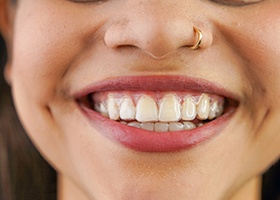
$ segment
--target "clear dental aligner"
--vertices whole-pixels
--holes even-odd
[[[118,121],[123,124],[134,127],[146,130],[158,132],[178,131],[185,130],[190,130],[203,125],[208,122],[218,117],[223,113],[224,107],[224,99],[215,95],[204,94],[196,94],[180,92],[176,93],[172,92],[114,92],[100,92],[102,93],[92,94],[91,99],[93,109],[102,115],[112,120]]]

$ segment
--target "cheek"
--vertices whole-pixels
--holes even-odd
[[[269,93],[269,95],[280,95],[280,87],[278,83],[280,72],[280,13],[278,12],[280,8],[280,3],[276,3],[269,5],[260,5],[260,7],[255,9],[257,13],[242,17],[248,20],[239,19],[239,26],[236,26],[231,30],[234,35],[231,36],[233,39],[235,50],[244,61],[244,71],[251,80],[251,84],[259,87],[263,93]],[[268,9],[271,12],[267,12]]]
[[[279,85],[280,69],[280,13],[278,12],[280,7],[280,2],[275,1],[272,3],[266,2],[258,4],[258,6],[252,8],[238,11],[238,15],[235,13],[228,13],[220,28],[229,46],[231,46],[232,52],[239,57],[240,65],[235,67],[239,68],[239,69],[246,79],[246,82],[251,88],[249,92],[247,91],[248,98],[252,100],[256,107],[259,107],[260,102],[268,107],[272,107],[280,109],[280,102],[275,100],[278,99],[280,95],[280,85]]]
[[[14,26],[13,51],[11,76],[13,95],[18,112],[24,126],[27,131],[40,150],[49,150],[44,154],[48,157],[57,160],[55,161],[63,160],[63,155],[58,155],[58,152],[63,152],[62,139],[58,137],[60,131],[57,124],[51,116],[47,106],[51,102],[57,100],[57,91],[60,86],[66,72],[70,68],[73,61],[84,44],[80,41],[83,39],[78,32],[79,28],[73,22],[71,25],[69,18],[61,16],[62,11],[56,10],[55,6],[51,7],[43,3],[48,1],[35,1],[30,5],[28,0],[19,7],[16,17]]]
[[[37,98],[40,96],[46,103],[53,94],[55,89],[59,87],[67,72],[83,52],[88,44],[88,38],[95,30],[98,24],[92,24],[90,20],[86,21],[85,16],[81,16],[79,11],[74,9],[63,1],[53,2],[44,1],[23,4],[19,7],[15,21],[14,36],[13,40],[15,45],[13,49],[12,78],[16,81],[21,80],[30,94],[34,94],[33,98]]]
[[[232,66],[239,69],[244,77],[244,84],[250,85],[250,90],[246,90],[247,103],[244,109],[247,112],[253,110],[248,119],[254,122],[254,133],[251,139],[252,147],[248,152],[248,161],[244,166],[250,166],[245,169],[252,170],[252,169],[263,170],[274,160],[279,158],[280,152],[279,146],[280,140],[279,129],[280,111],[280,86],[279,82],[280,72],[280,2],[275,1],[272,3],[267,3],[259,4],[259,7],[251,8],[245,11],[240,10],[237,15],[230,13],[224,18],[223,25],[219,25],[222,33],[231,48],[232,52],[237,55],[240,61],[240,65]],[[250,175],[250,170],[246,172]],[[259,163],[258,167],[255,163]]]
[[[26,86],[34,92],[39,91],[41,92],[40,95],[44,95],[44,99],[51,94],[49,93],[48,89],[52,89],[62,76],[67,69],[67,67],[70,63],[71,53],[72,55],[71,48],[67,47],[63,41],[58,41],[60,37],[63,37],[63,33],[57,34],[53,32],[51,33],[44,30],[31,28],[25,28],[16,30],[15,41],[16,45],[14,49],[13,57],[12,75],[16,77],[11,77],[16,80],[19,79],[25,82]]]
[[[243,25],[241,30],[239,30],[239,39],[236,39],[236,43],[238,52],[244,59],[244,71],[251,83],[253,89],[251,97],[251,102],[253,102],[259,110],[265,107],[266,113],[261,125],[257,130],[258,134],[255,138],[256,143],[254,151],[256,156],[256,160],[264,165],[265,161],[272,161],[279,158],[280,152],[279,145],[280,141],[279,128],[280,112],[279,114],[280,106],[280,86],[279,82],[280,72],[280,15],[279,11],[280,7],[280,2],[273,4],[267,9],[263,9],[263,12],[258,13],[251,21]],[[261,167],[265,169],[266,165]],[[268,14],[267,10],[271,10]]]

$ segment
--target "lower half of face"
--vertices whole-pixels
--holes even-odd
[[[268,21],[280,19],[278,12],[279,2],[272,5],[266,2],[240,8],[230,7],[215,16],[221,6],[208,2],[192,2],[191,6],[203,8],[206,13],[199,13],[189,10],[190,2],[172,1],[145,3],[136,0],[129,3],[125,1],[109,1],[101,3],[84,4],[73,1],[37,1],[26,0],[19,4],[15,21],[13,55],[11,65],[11,80],[16,107],[28,134],[45,157],[54,167],[62,177],[69,180],[90,199],[230,199],[242,185],[265,170],[279,157],[279,116],[280,103],[276,100],[280,94],[280,89],[278,85],[280,47],[268,36],[273,35],[274,40],[280,41],[273,33],[280,30],[280,26],[271,30]],[[193,26],[199,27],[203,34],[201,47],[195,50],[188,48],[197,41]],[[252,15],[256,10],[261,13],[256,18]]]

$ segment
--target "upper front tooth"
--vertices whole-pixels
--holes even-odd
[[[140,122],[145,122],[158,121],[158,109],[154,99],[146,95],[144,95],[138,100],[136,108],[136,120]]]
[[[108,95],[107,105],[108,115],[109,113],[109,118],[113,120],[118,120],[119,118],[119,108],[115,99],[112,95]]]
[[[133,101],[130,97],[124,97],[121,102],[120,105],[120,118],[124,120],[134,120],[135,118],[136,110],[135,112],[135,107]]]
[[[208,95],[204,94],[202,94],[198,103],[197,108],[197,116],[198,114],[197,118],[201,120],[204,120],[208,118],[210,110],[210,99]]]
[[[193,98],[189,96],[190,97],[186,97],[184,102],[182,106],[182,119],[185,120],[190,120],[190,121],[194,119],[195,119],[197,113],[196,112],[196,106],[194,98]]]
[[[177,98],[172,94],[167,94],[169,95],[165,95],[159,105],[159,121],[164,122],[176,122],[180,120],[181,118],[181,106]]]

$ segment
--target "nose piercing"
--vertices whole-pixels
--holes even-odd
[[[195,27],[193,28],[195,33],[196,33],[197,41],[194,45],[188,47],[193,50],[194,50],[198,49],[202,41],[202,37],[203,37],[201,30],[198,28]]]

